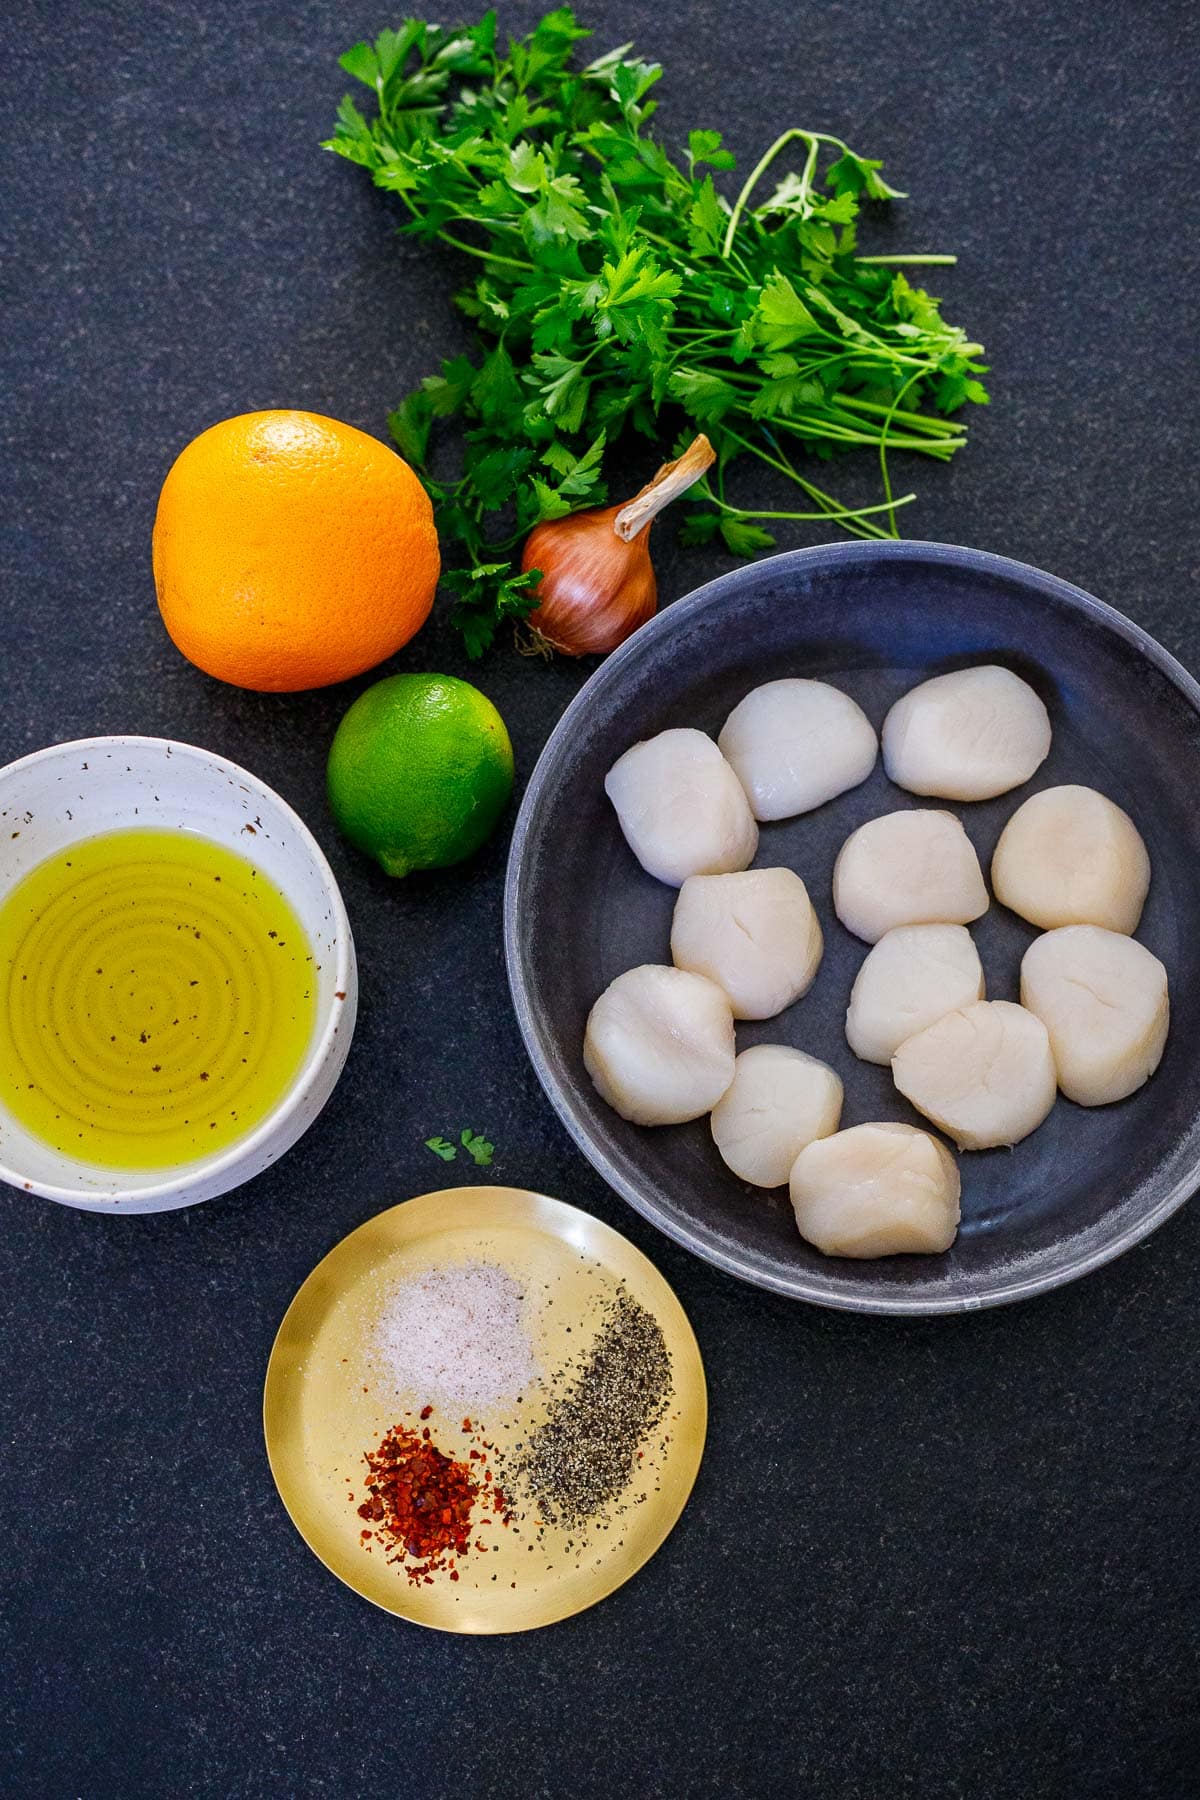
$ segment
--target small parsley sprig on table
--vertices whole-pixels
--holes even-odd
[[[459,1142],[477,1166],[490,1167],[496,1146],[484,1136],[464,1127],[459,1136]],[[456,1160],[458,1145],[439,1134],[424,1141],[425,1146],[445,1162]]]
[[[747,556],[772,546],[774,522],[823,520],[863,538],[897,537],[897,513],[916,496],[893,494],[888,452],[910,451],[945,462],[965,443],[966,427],[952,416],[967,402],[984,403],[982,347],[941,317],[939,301],[909,282],[899,265],[954,263],[953,255],[860,256],[855,226],[864,203],[904,198],[881,177],[881,166],[825,132],[789,129],[769,148],[731,201],[713,183],[736,162],[716,130],[691,131],[685,161],[677,163],[646,130],[661,69],[623,46],[575,67],[575,45],[590,35],[564,7],[501,49],[492,11],[476,25],[447,29],[413,19],[344,54],[341,66],[375,95],[371,119],[346,97],[327,147],[365,168],[406,208],[405,233],[449,245],[476,264],[476,277],[454,299],[478,333],[479,352],[448,359],[390,414],[390,431],[432,495],[442,536],[457,541],[465,561],[442,576],[458,596],[454,616],[470,655],[481,655],[503,620],[530,612],[536,575],[514,572],[513,551],[534,524],[606,501],[605,453],[623,431],[682,442],[702,428],[718,451],[715,470],[695,487],[684,541],[722,539],[729,551]],[[811,460],[857,448],[878,457],[882,498],[871,506],[848,506],[811,478]],[[797,485],[805,504],[793,511],[765,511],[732,499],[726,472],[741,458],[755,458]],[[449,480],[429,468],[431,425],[449,417],[463,427],[461,473]],[[797,162],[763,195],[763,178],[785,151]]]

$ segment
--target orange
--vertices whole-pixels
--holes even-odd
[[[153,533],[153,566],[160,610],[169,635],[182,653],[205,672],[234,685],[262,691],[292,691],[335,684],[373,667],[408,642],[429,615],[441,565],[430,500],[409,465],[375,438],[333,419],[297,410],[248,413],[216,424],[189,443],[169,471],[161,493]]]

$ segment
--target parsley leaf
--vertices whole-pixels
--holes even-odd
[[[730,553],[751,557],[757,550],[772,548],[775,542],[773,535],[743,518],[722,516],[719,525],[720,533]]]
[[[717,169],[733,169],[736,165],[736,158],[732,153],[722,148],[722,134],[713,130],[702,129],[690,131],[688,140],[689,154],[689,169],[693,174],[698,163],[706,163]]]
[[[424,390],[419,389],[408,395],[388,416],[389,430],[402,456],[419,471],[424,467],[432,421],[433,410],[430,398]]]
[[[477,1165],[486,1167],[492,1164],[495,1146],[484,1137],[464,1128],[460,1135],[460,1142]]]
[[[455,1161],[459,1145],[464,1148],[477,1166],[488,1167],[492,1164],[495,1146],[483,1136],[468,1128],[463,1128],[459,1135],[458,1145],[441,1135],[437,1135],[424,1140],[424,1145],[445,1162]]]
[[[508,619],[517,624],[538,606],[537,594],[529,590],[541,580],[541,572],[537,570],[513,574],[509,563],[499,562],[443,571],[441,580],[458,595],[450,618],[462,637],[468,656],[477,660],[490,647],[501,625]]]

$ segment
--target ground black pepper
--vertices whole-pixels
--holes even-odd
[[[594,1343],[572,1381],[551,1399],[545,1421],[532,1432],[516,1463],[517,1472],[548,1523],[574,1528],[596,1518],[622,1496],[637,1469],[639,1445],[663,1416],[671,1388],[671,1362],[662,1331],[656,1319],[621,1285],[605,1307]]]

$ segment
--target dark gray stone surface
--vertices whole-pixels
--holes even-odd
[[[160,629],[149,574],[149,531],[160,480],[180,445],[215,418],[260,406],[307,405],[380,432],[386,407],[460,337],[447,303],[455,266],[393,239],[387,204],[317,146],[345,84],[335,54],[395,17],[370,6],[16,3],[4,20],[4,476],[0,759],[93,731],[172,733],[244,760],[311,822],[342,880],[363,963],[363,1013],[347,1074],[319,1127],[253,1187],[193,1211],[137,1221],[91,1217],[2,1193],[2,1631],[9,1660],[0,1695],[0,1788],[26,1795],[485,1795],[1174,1796],[1196,1791],[1196,1274],[1200,1218],[1193,1206],[1116,1266],[1029,1306],[961,1321],[905,1325],[820,1314],[739,1286],[676,1250],[606,1192],[559,1130],[527,1067],[505,997],[499,933],[504,836],[464,872],[393,886],[338,842],[321,798],[324,749],[352,689],[269,698],[224,689],[182,662]],[[588,15],[608,44],[632,36],[666,63],[661,128],[719,124],[747,165],[786,123],[823,123],[875,155],[913,196],[894,231],[904,245],[960,251],[949,307],[993,352],[995,401],[958,468],[922,470],[909,532],[994,549],[1052,569],[1129,612],[1196,668],[1194,88],[1196,13],[1179,5],[708,1],[672,9],[603,0]],[[660,1556],[604,1606],[538,1636],[479,1642],[425,1635],[372,1611],[320,1569],[282,1514],[260,1444],[259,1387],[277,1319],[310,1266],[344,1233],[383,1206],[444,1179],[421,1139],[468,1121],[498,1140],[497,1178],[563,1195],[617,1224],[658,1262],[692,1314],[712,1382],[711,1442],[691,1506]],[[508,718],[523,774],[584,672],[529,665],[504,652],[477,676]],[[728,566],[721,557],[675,552],[663,534],[658,567],[668,597]],[[442,626],[433,625],[394,665],[466,672]]]

